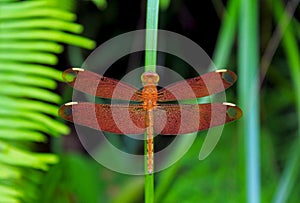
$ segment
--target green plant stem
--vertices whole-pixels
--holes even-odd
[[[145,47],[146,51],[145,56],[145,71],[151,71],[155,72],[156,70],[156,63],[157,37],[158,17],[159,4],[159,0],[148,0],[147,7],[146,28],[146,36]]]
[[[252,203],[260,203],[260,174],[259,167],[260,169],[259,148],[259,80],[258,73],[259,67],[258,56],[259,52],[258,47],[258,4],[257,0],[245,0],[240,2],[241,6],[240,15],[239,51],[239,85],[238,87],[241,107],[244,113],[242,120],[242,131],[245,150],[245,154],[246,180],[247,202]]]
[[[156,60],[157,40],[157,36],[158,18],[159,4],[159,0],[148,0],[147,3],[146,29],[145,54],[145,72],[150,71],[156,72]],[[145,138],[144,146],[145,158],[145,202],[148,203],[153,203],[154,201],[154,165],[153,168],[153,172],[152,174],[148,174],[147,165],[147,136],[146,132],[144,136]]]
[[[278,203],[287,202],[289,196],[297,178],[299,175],[299,171],[300,157],[299,153],[300,145],[300,96],[300,71],[299,50],[298,43],[294,34],[293,29],[290,23],[286,28],[283,35],[283,47],[287,57],[287,62],[288,62],[292,78],[292,80],[295,90],[296,106],[297,112],[298,134],[298,139],[295,143],[294,151],[292,151],[282,176],[279,183],[273,199],[273,203]],[[280,1],[276,0],[277,1],[273,1],[274,15],[276,20],[279,22],[282,16],[286,15],[283,5]],[[280,30],[284,30],[284,27],[280,24]]]
[[[238,13],[240,6],[240,0],[230,0],[228,3],[228,8],[226,12],[224,17],[224,21],[222,23],[219,34],[213,58],[214,64],[219,68],[220,66],[224,66],[228,62],[231,52],[232,47],[234,42],[234,38],[236,33],[236,27],[238,19]]]

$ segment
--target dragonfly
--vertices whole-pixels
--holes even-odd
[[[142,74],[141,79],[144,88],[140,90],[130,84],[111,78],[80,68],[70,68],[63,72],[63,79],[71,86],[75,89],[87,94],[106,99],[125,100],[129,100],[129,104],[104,104],[85,102],[69,102],[60,107],[59,112],[60,117],[68,121],[91,128],[116,134],[142,134],[146,133],[147,143],[147,170],[149,174],[153,173],[154,158],[153,145],[154,133],[162,135],[177,135],[186,134],[203,130],[237,120],[242,116],[242,110],[234,104],[226,102],[220,103],[185,104],[173,102],[195,98],[199,98],[208,96],[222,92],[233,85],[237,78],[236,74],[229,70],[224,69],[211,72],[192,78],[173,83],[165,87],[158,90],[159,74],[149,71]],[[128,120],[126,116],[130,116]]]

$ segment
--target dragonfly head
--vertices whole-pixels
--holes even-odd
[[[153,85],[157,86],[159,79],[159,75],[157,73],[149,71],[150,72],[146,72],[142,74],[141,78],[143,85],[144,86]]]

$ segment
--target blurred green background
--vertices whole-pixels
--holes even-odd
[[[205,138],[205,132],[200,132],[193,146],[183,158],[171,167],[155,174],[155,202],[171,203],[178,202],[275,202],[287,202],[296,203],[300,201],[299,171],[300,159],[300,69],[299,50],[300,32],[298,0],[285,1],[279,0],[258,2],[254,0],[214,0],[210,1],[160,0],[159,28],[172,31],[188,37],[204,49],[213,60],[218,68],[225,68],[235,71],[238,75],[238,82],[226,92],[227,100],[241,106],[244,112],[244,117],[238,121],[225,126],[221,139],[212,154],[202,162],[198,160],[199,151]],[[72,124],[66,124],[58,118],[57,111],[60,105],[71,100],[73,90],[62,81],[60,72],[70,67],[80,67],[85,59],[96,46],[122,33],[145,28],[146,1],[96,0],[92,1],[82,0],[0,0],[0,202],[88,203],[103,202],[127,203],[143,202],[144,194],[144,177],[119,174],[102,167],[87,154],[81,145]],[[129,60],[132,67],[143,66],[143,54],[138,53],[118,61],[106,75],[118,79],[128,72]],[[158,60],[159,64],[172,68],[186,78],[194,76],[191,68],[177,58],[160,53]],[[131,141],[118,136],[118,143],[124,148],[134,145],[137,152],[142,145],[135,146]],[[161,138],[164,146],[173,140]],[[158,149],[162,144],[156,143]]]

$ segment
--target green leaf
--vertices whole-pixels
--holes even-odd
[[[76,5],[76,1],[54,1],[0,1],[0,8],[0,90],[0,180],[0,202],[36,202],[42,194],[38,192],[42,181],[45,175],[42,171],[47,171],[50,165],[58,163],[58,156],[50,153],[40,153],[35,151],[36,142],[46,142],[48,139],[46,135],[57,136],[70,133],[68,127],[56,119],[61,97],[53,91],[57,86],[57,82],[62,80],[62,73],[50,66],[58,64],[58,54],[62,53],[65,44],[91,49],[95,47],[95,42],[80,35],[83,31],[83,26],[75,22],[76,16],[71,10]]]
[[[105,0],[92,0],[93,3],[97,6],[99,10],[103,10],[107,8],[107,1]]]

